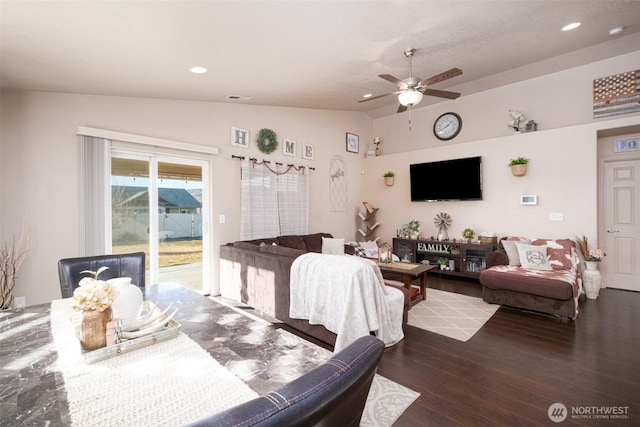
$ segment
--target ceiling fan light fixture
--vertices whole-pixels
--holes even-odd
[[[398,101],[403,105],[408,107],[416,105],[422,101],[423,95],[422,93],[414,89],[412,89],[403,92],[398,95]]]

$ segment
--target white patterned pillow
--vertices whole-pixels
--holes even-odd
[[[520,266],[521,264],[518,249],[516,246],[516,243],[527,244],[531,244],[531,240],[525,239],[516,241],[516,240],[502,240],[503,249],[504,248],[509,260],[509,265],[514,266]]]
[[[377,258],[378,256],[378,246],[376,242],[374,241],[362,241],[364,242],[360,242],[360,245],[365,252],[365,256],[369,258]]]
[[[542,270],[552,270],[547,257],[547,245],[532,245],[516,242],[516,246],[518,250],[521,267],[526,268]]]

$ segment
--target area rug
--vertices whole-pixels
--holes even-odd
[[[386,427],[391,426],[399,417],[420,395],[420,394],[380,375],[376,374],[373,381],[368,395],[360,425],[362,427]],[[327,359],[331,357],[332,353],[328,350],[322,348],[299,337],[284,330],[277,330],[283,334],[288,335],[287,339],[298,342],[302,346],[313,348],[320,354],[324,354]]]
[[[261,317],[255,315],[251,309],[237,307],[227,301],[214,297],[213,300],[227,306],[245,317],[246,322],[239,318],[233,320],[235,324],[248,322],[253,325],[250,333],[243,335],[236,335],[232,340],[228,340],[222,348],[228,350],[223,354],[216,354],[216,359],[261,395],[274,390],[316,367],[332,356],[332,352],[283,329],[275,328]],[[360,425],[367,427],[390,427],[417,398],[420,394],[376,373],[367,399]],[[237,354],[252,354],[254,357],[238,357]],[[263,321],[262,326],[257,325],[257,321]]]
[[[489,304],[479,298],[429,288],[426,293],[427,299],[413,306],[409,312],[408,324],[432,332],[465,342],[471,338],[491,317],[498,309],[500,305]]]

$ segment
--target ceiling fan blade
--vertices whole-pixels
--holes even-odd
[[[420,82],[420,86],[427,87],[440,82],[463,74],[462,70],[458,68],[452,68],[452,69],[431,77]]]
[[[400,103],[397,111],[397,113],[399,113],[403,112],[407,110],[407,106],[405,106],[401,104]]]
[[[377,99],[391,95],[395,95],[401,92],[395,91],[397,92],[392,92],[381,95],[371,97],[359,100],[358,102],[360,103],[369,101]]]
[[[429,96],[433,96],[450,99],[457,99],[461,94],[462,93],[446,91],[434,89],[425,89],[420,91],[422,92],[422,93]]]
[[[408,87],[406,83],[399,79],[391,75],[387,74],[382,74],[384,75],[379,75],[379,77],[397,85],[400,89],[405,89]]]

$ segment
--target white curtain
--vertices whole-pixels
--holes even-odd
[[[107,139],[82,135],[79,135],[80,183],[80,208],[81,256],[90,256],[110,253],[111,243],[111,220],[110,216],[111,196],[110,176],[111,172],[111,141]]]
[[[246,240],[283,235],[308,233],[308,189],[309,185],[308,174],[308,169],[304,168],[297,170],[293,167],[282,165],[270,166],[263,163],[259,164],[249,160],[243,160],[241,168],[241,189],[242,193],[241,220],[241,240]]]

